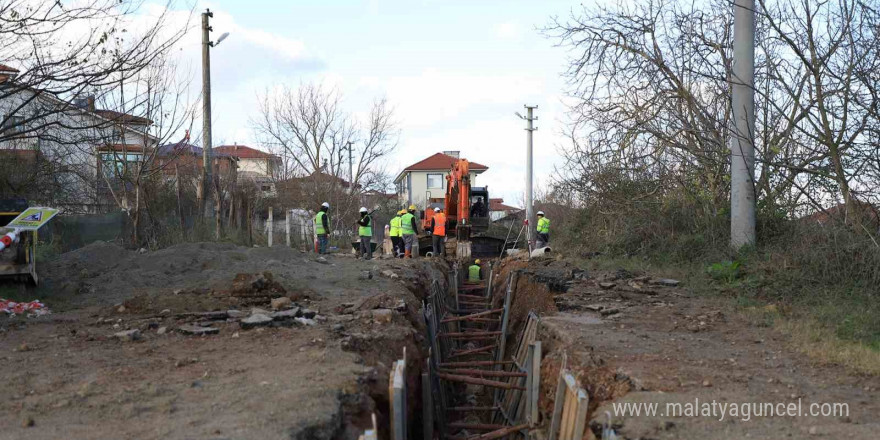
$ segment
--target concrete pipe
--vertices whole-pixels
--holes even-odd
[[[537,257],[541,257],[551,253],[551,247],[547,246],[546,247],[538,248],[532,251],[530,255],[533,258]]]

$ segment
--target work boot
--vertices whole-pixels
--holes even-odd
[[[406,250],[404,256],[404,258],[412,258],[410,250]]]

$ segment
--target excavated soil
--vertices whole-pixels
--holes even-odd
[[[584,438],[602,438],[603,431],[610,427],[617,439],[845,438],[874,439],[880,426],[880,378],[860,376],[833,365],[817,365],[788,345],[786,338],[768,327],[755,326],[723,300],[693,296],[685,286],[667,287],[651,276],[637,276],[626,271],[587,273],[563,261],[551,259],[530,261],[506,260],[495,281],[496,302],[508,270],[520,270],[523,276],[514,295],[512,319],[520,324],[529,308],[541,313],[540,339],[543,351],[540,404],[544,426],[548,426],[553,407],[558,376],[563,360],[590,395],[590,428]],[[835,417],[790,416],[762,417],[720,417],[698,414],[694,417],[665,415],[666,404],[708,403],[717,405],[735,403],[801,403],[804,408],[813,403],[845,403],[849,414]],[[614,404],[659,403],[657,416],[621,414]]]
[[[34,294],[54,311],[46,317],[0,317],[0,438],[68,439],[189,439],[193,438],[332,439],[354,438],[371,424],[371,414],[376,413],[380,427],[386,426],[388,369],[406,351],[410,365],[421,365],[424,334],[420,294],[433,276],[443,279],[444,266],[424,260],[360,260],[340,255],[317,261],[314,255],[285,248],[249,248],[213,243],[183,244],[155,252],[136,253],[108,243],[97,243],[66,254],[40,267],[44,283]],[[249,315],[254,307],[270,312],[272,298],[289,297],[291,314],[299,307],[301,320],[274,321],[268,326],[247,329],[228,309]],[[177,330],[188,325],[205,326],[217,334],[196,337]],[[417,367],[408,374],[412,402],[418,399]],[[139,330],[136,340],[123,340],[113,335],[128,330]],[[414,411],[410,418],[416,426],[420,415]]]

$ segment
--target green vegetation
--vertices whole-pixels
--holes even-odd
[[[687,217],[678,206],[675,212],[651,211],[625,215],[572,210],[559,239],[571,244],[560,248],[576,257],[599,254],[589,262],[596,269],[612,269],[623,268],[636,273],[645,272],[680,278],[695,293],[729,298],[733,307],[745,314],[754,325],[776,328],[786,334],[804,351],[823,360],[849,366],[863,372],[880,373],[880,290],[880,251],[863,228],[829,222],[823,225],[808,220],[759,219],[759,246],[736,253],[728,250],[726,230],[719,228],[705,228],[708,232],[694,234],[695,224],[684,221]],[[722,224],[728,220],[720,216],[717,223]],[[715,222],[703,220],[704,225]]]

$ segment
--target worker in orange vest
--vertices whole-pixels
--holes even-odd
[[[446,217],[440,208],[435,208],[431,223],[433,252],[434,256],[445,256],[446,254],[445,246],[446,228]]]

